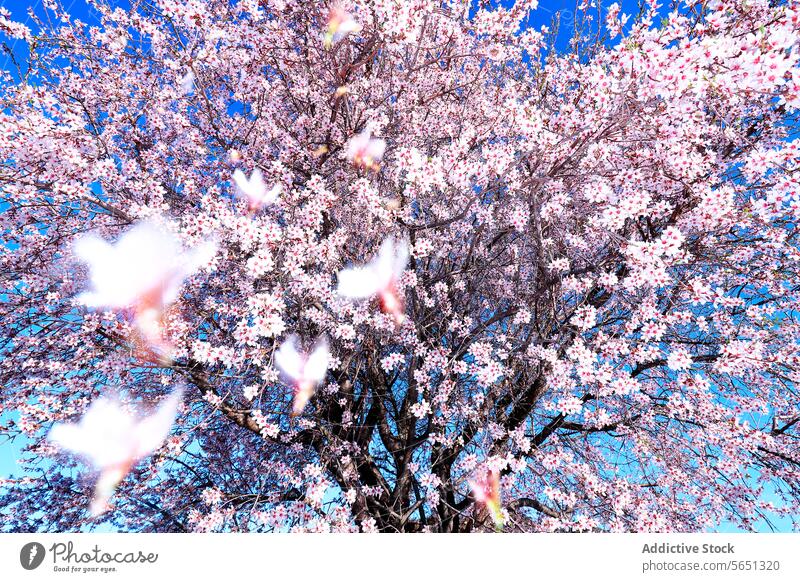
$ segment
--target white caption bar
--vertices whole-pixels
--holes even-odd
[[[447,580],[497,580],[510,575],[522,581],[542,579],[608,581],[630,580],[783,581],[800,581],[800,534],[570,534],[354,535],[294,534],[290,535],[222,534],[1,534],[0,539],[0,579],[18,581],[93,579],[115,581],[158,579],[179,580],[230,580],[245,576],[263,581],[293,579],[318,579],[328,582],[401,577],[405,574],[425,579],[441,575]]]

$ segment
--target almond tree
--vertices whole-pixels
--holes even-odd
[[[23,25],[0,13],[0,30],[30,52],[15,51],[0,94],[0,219],[2,223],[0,320],[0,432],[25,444],[24,475],[0,482],[5,530],[74,530],[102,523],[136,531],[700,531],[729,521],[745,530],[800,515],[798,304],[800,275],[797,111],[800,104],[799,2],[726,0],[668,5],[651,0],[634,15],[583,3],[571,25],[544,27],[536,0],[519,0],[509,8],[451,0],[356,0],[338,4],[290,0],[133,0],[128,11],[93,0],[96,22],[83,24],[51,0],[47,18]],[[157,302],[144,334],[136,310],[80,303],[94,276],[73,250],[87,233],[113,243],[142,221],[156,221],[192,250],[214,240],[216,253],[186,276],[174,298]],[[53,424],[74,422],[97,400],[113,392],[146,407],[180,387],[185,396],[171,435],[152,457],[133,466],[99,518],[87,512],[96,477],[84,463],[46,438]],[[293,335],[300,355],[325,338],[331,354],[323,381],[303,384],[308,401],[293,417],[294,388],[276,368],[275,351]],[[378,285],[382,297],[355,298],[337,293],[340,271],[367,266],[388,239],[411,250]]]

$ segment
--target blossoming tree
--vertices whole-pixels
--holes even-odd
[[[726,0],[670,6],[649,0],[634,18],[612,6],[581,5],[571,30],[542,27],[536,0],[501,7],[453,0],[355,0],[338,4],[290,0],[134,0],[128,11],[94,0],[97,23],[84,24],[48,0],[48,18],[25,25],[0,12],[0,31],[30,49],[5,72],[0,119],[0,262],[4,288],[0,303],[0,432],[25,444],[21,474],[0,481],[4,530],[72,530],[104,523],[134,531],[698,531],[729,522],[746,529],[800,516],[800,372],[798,308],[800,272],[797,112],[800,105],[800,6],[796,1]],[[180,404],[158,418],[176,419],[164,444],[127,451],[104,513],[88,511],[97,476],[86,461],[47,436],[55,424],[76,427],[93,402],[111,398],[125,426],[140,427],[120,411]],[[130,243],[146,229],[157,229],[168,243]],[[102,294],[98,281],[127,300],[82,301]],[[103,441],[81,435],[81,451]]]

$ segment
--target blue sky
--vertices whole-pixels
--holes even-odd
[[[574,11],[576,4],[575,0],[540,0],[538,9],[533,13],[531,24],[538,29],[543,25],[550,25],[554,17],[558,16],[562,24],[562,28],[558,43],[565,45],[572,31],[572,23],[575,17]],[[33,22],[29,16],[29,7],[33,7],[34,12],[39,15],[43,15],[42,0],[0,0],[0,5],[10,12],[13,19],[33,27]],[[85,0],[60,0],[74,18],[92,24],[97,23],[97,16]],[[638,10],[635,0],[616,0],[623,8],[623,12],[635,14]],[[9,44],[14,53],[23,59],[27,51],[23,42],[12,40]],[[112,0],[113,4],[124,8],[129,6],[129,0]],[[515,0],[501,0],[493,3],[503,5],[512,5]],[[3,64],[3,69],[7,68],[8,56],[0,56],[0,60]],[[610,2],[603,2],[604,6]]]

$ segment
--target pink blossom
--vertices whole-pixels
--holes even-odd
[[[682,348],[678,348],[671,350],[667,359],[667,364],[669,368],[677,371],[686,370],[690,368],[693,362],[693,361],[688,351]]]

